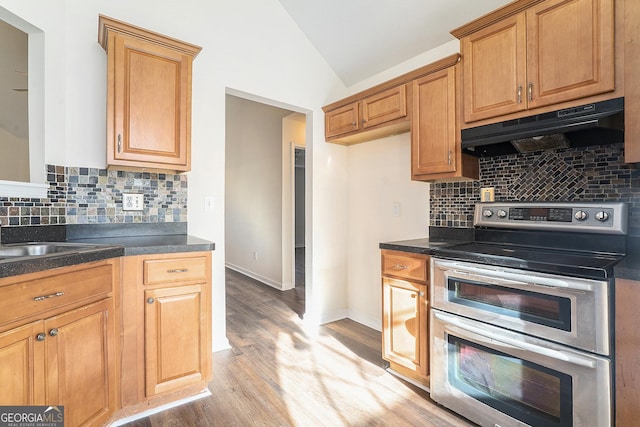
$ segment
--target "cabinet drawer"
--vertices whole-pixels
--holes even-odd
[[[174,282],[191,281],[204,281],[207,279],[206,268],[207,265],[205,257],[185,257],[183,258],[177,258],[150,260],[145,260],[143,269],[144,271],[144,285],[151,285]]]
[[[112,276],[113,272],[112,265],[108,264],[76,271],[43,277],[38,279],[15,283],[1,288],[3,297],[0,301],[0,325],[11,322],[82,300],[91,298],[95,299],[101,295],[107,294],[112,291]]]
[[[410,255],[391,252],[383,251],[382,256],[382,274],[403,278],[416,281],[427,282],[428,280],[428,257],[419,255]]]

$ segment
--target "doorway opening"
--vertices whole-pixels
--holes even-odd
[[[283,292],[284,300],[291,300],[291,307],[302,319],[306,310],[308,282],[305,277],[311,260],[305,244],[310,227],[306,217],[306,204],[308,184],[306,162],[308,157],[305,149],[311,113],[243,93],[227,90],[226,102],[225,197],[225,264],[227,268]]]

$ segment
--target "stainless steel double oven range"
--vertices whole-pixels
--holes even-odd
[[[613,330],[613,266],[625,255],[628,207],[620,203],[506,203],[494,202],[475,205],[475,242],[436,249],[431,262],[431,398],[482,426],[608,426],[613,424],[614,365]]]

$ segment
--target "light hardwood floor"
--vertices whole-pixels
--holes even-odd
[[[371,426],[423,426],[456,427],[473,425],[429,400],[428,394],[388,373],[380,351],[380,333],[351,320],[342,320],[325,325],[314,331],[307,330],[300,316],[304,302],[300,297],[300,289],[281,292],[227,269],[226,295],[227,319],[227,333],[232,349],[214,353],[213,362],[214,379],[209,385],[212,396],[130,423],[128,427],[209,426],[302,426],[306,427]]]

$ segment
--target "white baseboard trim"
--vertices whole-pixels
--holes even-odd
[[[220,351],[231,349],[231,346],[229,341],[226,337],[223,339],[217,340],[213,340],[212,345],[212,352],[214,353]]]
[[[319,324],[324,324],[329,323],[347,318],[348,314],[347,310],[337,310],[337,311],[325,313],[320,314],[320,317],[318,321]]]
[[[154,408],[132,415],[128,417],[116,420],[107,425],[110,427],[116,427],[124,425],[142,418],[144,418],[163,411],[188,403],[192,402],[211,395],[211,391],[207,388],[200,393],[192,396],[174,401],[158,407]]]
[[[358,311],[349,310],[348,314],[348,318],[375,330],[380,332],[382,329],[381,324],[381,320],[378,318],[373,318],[362,313],[356,312]]]
[[[269,286],[279,290],[283,290],[282,284],[275,281],[266,277],[260,275],[244,268],[227,262],[225,263],[225,267],[240,273]]]

